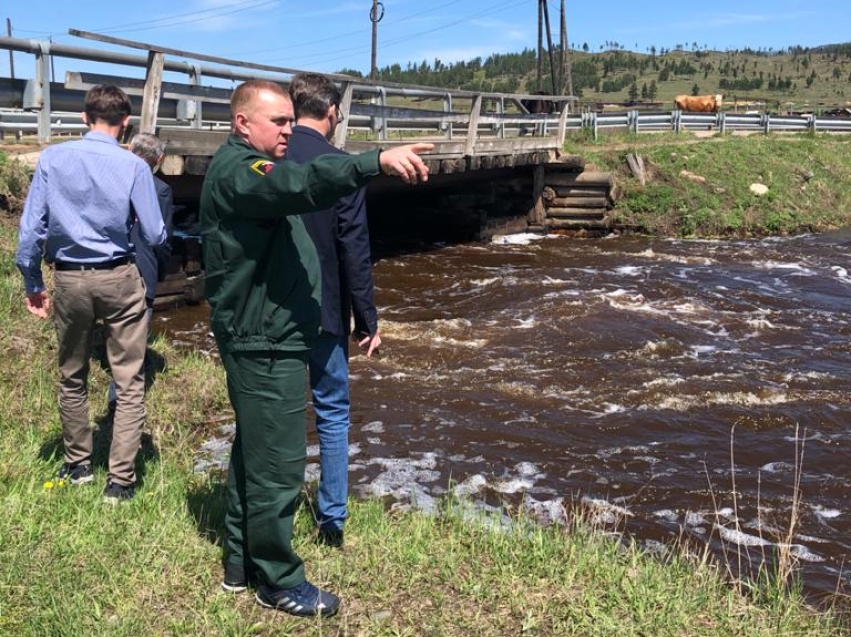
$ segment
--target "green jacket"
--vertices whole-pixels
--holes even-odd
[[[201,192],[200,213],[206,296],[211,306],[211,326],[220,348],[230,351],[301,351],[310,348],[320,329],[320,267],[316,250],[298,215],[329,207],[340,197],[352,193],[379,173],[378,150],[356,155],[325,155],[304,166],[289,162],[275,163],[233,133],[217,151],[208,167]]]

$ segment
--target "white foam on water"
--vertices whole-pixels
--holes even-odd
[[[504,235],[492,235],[491,244],[498,245],[528,245],[535,241],[541,240],[545,235],[541,235],[532,233],[516,233],[518,234]]]
[[[361,427],[361,430],[366,432],[381,433],[385,433],[385,427],[383,421],[373,421],[366,424]]]
[[[516,329],[532,329],[536,326],[536,322],[534,317],[526,319],[514,319],[517,325],[513,326],[515,330]]]
[[[627,265],[614,268],[614,273],[619,275],[632,276],[641,276],[646,274],[647,269],[642,267],[636,266],[630,266]]]
[[[485,339],[479,339],[461,340],[454,338],[437,335],[432,338],[432,342],[441,346],[446,345],[452,347],[462,347],[470,349],[480,349],[488,345],[489,341]]]
[[[791,555],[803,561],[811,563],[818,563],[826,561],[824,557],[815,553],[805,546],[797,544],[789,545]]]
[[[764,318],[760,318],[756,319],[750,319],[745,322],[750,327],[761,330],[768,329],[777,329],[777,326],[772,323],[768,320]]]
[[[795,468],[793,464],[783,461],[778,461],[776,462],[769,462],[760,467],[760,470],[769,473],[792,473]]]
[[[540,522],[546,525],[550,525],[554,524],[563,525],[567,523],[568,519],[568,515],[562,498],[558,498],[550,500],[542,501],[537,500],[526,494],[523,499],[523,506]]]
[[[470,280],[471,284],[477,287],[483,287],[491,285],[501,280],[501,277],[490,277],[492,278],[480,279],[476,279]]]
[[[641,405],[640,410],[657,409],[668,409],[676,411],[686,411],[693,408],[704,407],[711,405],[730,405],[751,406],[784,404],[793,400],[784,392],[769,393],[760,396],[750,392],[711,392],[697,396],[680,396],[663,398],[657,405]]]
[[[816,516],[823,520],[834,519],[840,516],[842,512],[836,509],[831,509],[825,508],[819,505],[811,507]]]
[[[511,478],[513,479],[499,480],[495,481],[491,486],[492,489],[498,492],[506,494],[512,494],[531,489],[534,485],[533,481],[527,478]]]
[[[475,474],[468,477],[461,483],[456,485],[452,488],[452,492],[457,496],[468,496],[480,493],[487,485],[487,480],[480,474]]]
[[[739,530],[727,528],[714,523],[713,528],[718,531],[720,537],[724,540],[740,546],[769,546],[773,544],[769,541],[757,536],[745,533]]]

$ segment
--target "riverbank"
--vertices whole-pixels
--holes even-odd
[[[707,139],[705,131],[679,133],[602,135],[599,141],[573,140],[566,143],[566,152],[584,155],[588,168],[613,172],[622,193],[611,218],[615,227],[655,235],[674,237],[738,237],[797,234],[803,232],[821,232],[851,225],[851,137],[845,135],[811,134],[791,135],[717,135]],[[644,183],[628,166],[628,155],[639,156],[644,164]]]
[[[51,481],[61,459],[61,434],[55,407],[54,337],[50,325],[27,315],[22,304],[20,278],[12,263],[16,237],[16,220],[6,217],[0,227],[0,340],[7,355],[0,377],[5,402],[0,411],[0,504],[3,508],[0,530],[4,556],[1,578],[0,634],[17,635],[270,635],[274,634],[405,635],[660,635],[848,635],[833,613],[808,609],[795,588],[768,576],[756,586],[726,579],[726,566],[676,546],[655,557],[581,522],[576,514],[568,527],[542,528],[524,519],[483,518],[447,501],[438,515],[388,510],[378,501],[353,501],[346,548],[339,553],[312,544],[309,506],[300,509],[295,539],[312,579],[342,595],[345,604],[339,616],[320,624],[258,609],[249,595],[231,596],[219,591],[224,490],[218,477],[192,474],[196,453],[216,416],[228,411],[221,366],[197,352],[177,349],[162,338],[153,345],[169,366],[153,378],[148,400],[149,419],[140,460],[141,488],[137,499],[120,507],[105,507],[100,500],[107,451],[105,390],[109,379],[96,363],[92,371],[92,414],[96,427],[95,486],[72,488]]]

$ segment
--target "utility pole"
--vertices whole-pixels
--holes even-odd
[[[13,52],[10,48],[9,52],[10,70],[10,75],[11,79],[15,79],[14,60],[13,56]],[[8,37],[12,38],[12,27],[10,18],[7,17],[6,21],[7,29],[7,33]]]
[[[556,79],[556,69],[553,58],[553,47],[549,16],[547,4],[547,0],[540,0],[541,6],[543,7],[544,19],[546,25],[546,29],[548,50],[548,57],[550,65],[552,94],[557,94]]]
[[[538,0],[538,29],[536,81],[536,90],[540,93],[542,90],[542,70],[543,48],[543,3],[546,0]]]
[[[378,24],[384,15],[384,8],[383,3],[378,0],[372,0],[372,8],[370,12],[370,19],[372,23],[372,38],[371,61],[370,79],[377,80],[377,30]]]
[[[560,9],[561,54],[562,56],[562,75],[561,94],[573,95],[572,67],[570,57],[570,52],[567,33],[565,6],[565,0],[561,0]]]

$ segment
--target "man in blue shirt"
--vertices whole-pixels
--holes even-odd
[[[316,346],[309,354],[309,374],[320,454],[320,478],[318,494],[318,541],[337,548],[343,544],[343,530],[347,512],[348,482],[348,434],[350,423],[348,364],[348,337],[352,331],[351,320],[354,314],[355,338],[369,357],[381,344],[374,294],[364,186],[353,194],[340,199],[334,207],[301,217],[318,253],[322,272],[321,323],[322,331]],[[344,153],[329,142],[342,118],[340,110],[341,93],[333,82],[321,74],[301,73],[294,76],[289,86],[297,121],[289,141],[286,159],[304,164],[323,154]]]
[[[58,476],[76,485],[92,482],[92,430],[89,422],[88,377],[93,332],[96,321],[103,321],[106,340],[106,352],[117,389],[117,403],[104,500],[113,503],[135,496],[135,461],[145,420],[143,363],[147,337],[145,287],[134,261],[135,248],[129,237],[133,221],[138,220],[143,239],[152,246],[162,244],[168,237],[161,217],[151,169],[143,160],[121,148],[117,141],[130,120],[131,102],[125,93],[113,85],[94,86],[86,95],[83,120],[91,130],[80,140],[51,146],[42,151],[23,209],[16,263],[24,277],[27,310],[43,320],[48,317],[52,302],[44,283],[41,266],[42,258],[54,264],[53,318],[58,337],[59,407],[63,433],[64,462]]]

